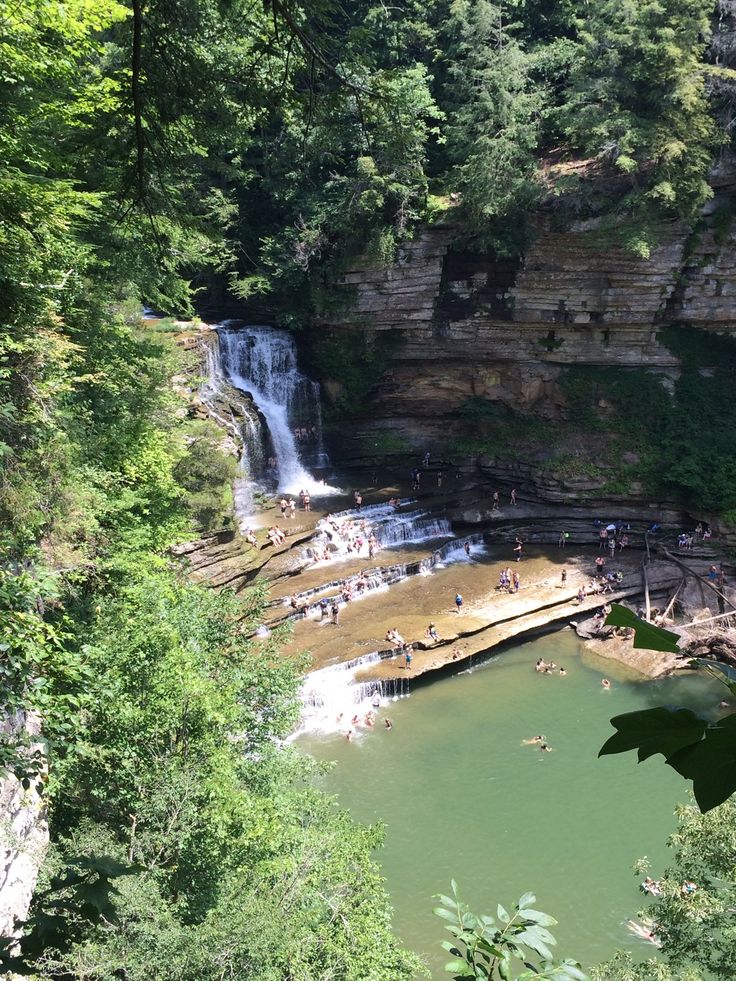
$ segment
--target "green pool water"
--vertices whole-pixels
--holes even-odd
[[[666,837],[674,829],[673,805],[686,799],[686,784],[657,757],[637,767],[634,754],[597,759],[597,751],[612,731],[608,719],[616,714],[656,704],[682,704],[715,711],[722,689],[706,679],[683,677],[654,682],[627,680],[621,670],[587,653],[569,630],[507,650],[472,671],[434,682],[381,709],[378,726],[350,743],[339,736],[302,738],[300,745],[318,758],[337,761],[322,783],[361,821],[386,824],[385,847],[378,853],[395,911],[395,930],[401,938],[427,961],[435,978],[443,977],[442,922],[432,914],[433,894],[448,890],[451,877],[458,881],[464,899],[478,912],[493,912],[498,902],[508,905],[529,889],[538,895],[538,907],[557,917],[558,951],[589,966],[626,947],[649,957],[654,949],[630,935],[625,923],[645,902],[630,868],[637,858],[647,855],[657,870],[667,858]],[[537,674],[532,667],[540,655],[566,668],[567,676]],[[554,752],[546,754],[521,742],[543,732]],[[391,717],[394,729],[386,731],[380,718]],[[612,680],[612,691],[601,688],[604,675]]]

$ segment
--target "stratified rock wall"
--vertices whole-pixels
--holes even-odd
[[[350,291],[345,314],[323,325],[339,331],[361,329],[369,335],[392,330],[402,339],[369,406],[372,426],[383,421],[417,439],[437,439],[437,422],[442,419],[446,438],[454,436],[446,415],[476,397],[553,419],[564,410],[564,399],[556,382],[565,365],[644,367],[668,376],[677,373],[678,361],[658,340],[658,331],[667,324],[686,322],[709,329],[736,331],[736,236],[709,228],[694,235],[684,224],[669,226],[647,260],[613,246],[603,246],[592,223],[578,223],[560,231],[551,214],[540,214],[530,249],[520,260],[458,252],[452,249],[453,230],[448,224],[427,227],[415,240],[402,248],[393,266],[357,265],[343,279]]]

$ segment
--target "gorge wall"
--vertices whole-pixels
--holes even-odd
[[[614,372],[644,370],[651,374],[651,386],[671,386],[679,371],[679,360],[661,340],[661,328],[686,324],[712,332],[736,334],[736,232],[730,228],[736,182],[731,164],[713,172],[714,196],[695,231],[682,224],[668,226],[646,260],[615,246],[602,244],[594,221],[569,222],[563,227],[551,206],[535,215],[533,239],[525,255],[512,259],[457,250],[451,209],[445,221],[423,229],[413,241],[404,244],[390,267],[358,262],[345,272],[341,287],[345,304],[341,314],[324,317],[316,334],[345,351],[348,359],[361,352],[353,370],[376,373],[372,390],[361,399],[346,387],[343,373],[322,369],[323,387],[343,418],[332,430],[342,457],[368,463],[428,448],[448,458],[472,457],[483,467],[504,471],[506,454],[476,438],[483,429],[483,413],[508,413],[509,424],[527,450],[525,456],[542,481],[567,492],[602,487],[606,480],[587,465],[584,473],[555,473],[554,459],[577,457],[585,440],[578,433],[569,446],[555,425],[570,416],[563,380],[573,367],[594,366]],[[535,420],[551,425],[558,446],[534,437]],[[647,390],[641,390],[641,411],[647,410]],[[637,494],[636,479],[626,491]]]

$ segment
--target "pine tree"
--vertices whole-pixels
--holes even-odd
[[[462,195],[462,211],[471,228],[485,240],[497,241],[499,220],[530,206],[538,195],[536,152],[543,92],[530,81],[531,59],[514,37],[507,6],[487,0],[457,0],[453,3],[448,29],[450,37],[445,98],[448,121],[446,132],[450,165],[448,186]]]

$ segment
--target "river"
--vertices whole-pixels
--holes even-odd
[[[657,757],[637,768],[634,754],[597,759],[597,751],[611,732],[610,716],[659,703],[683,703],[698,709],[713,709],[722,695],[715,683],[687,676],[646,683],[585,651],[571,631],[563,631],[505,650],[472,671],[426,685],[381,709],[376,730],[365,730],[351,743],[336,735],[303,737],[298,744],[318,758],[337,761],[322,782],[358,820],[386,824],[385,846],[378,854],[395,910],[395,928],[399,936],[428,962],[435,978],[443,977],[442,922],[432,914],[433,894],[448,891],[451,877],[457,880],[463,897],[476,912],[494,912],[497,902],[507,907],[529,889],[538,895],[538,907],[558,918],[559,953],[589,966],[608,957],[618,948],[634,949],[641,957],[652,955],[653,948],[631,936],[625,923],[646,902],[631,871],[636,859],[648,855],[656,872],[667,858],[666,837],[674,828],[673,806],[686,798],[686,784]],[[567,676],[538,674],[532,667],[540,655],[566,668]],[[545,754],[521,740],[542,733],[554,751]],[[607,693],[600,684],[605,672],[613,684]],[[381,719],[389,716],[394,728],[386,730]]]

